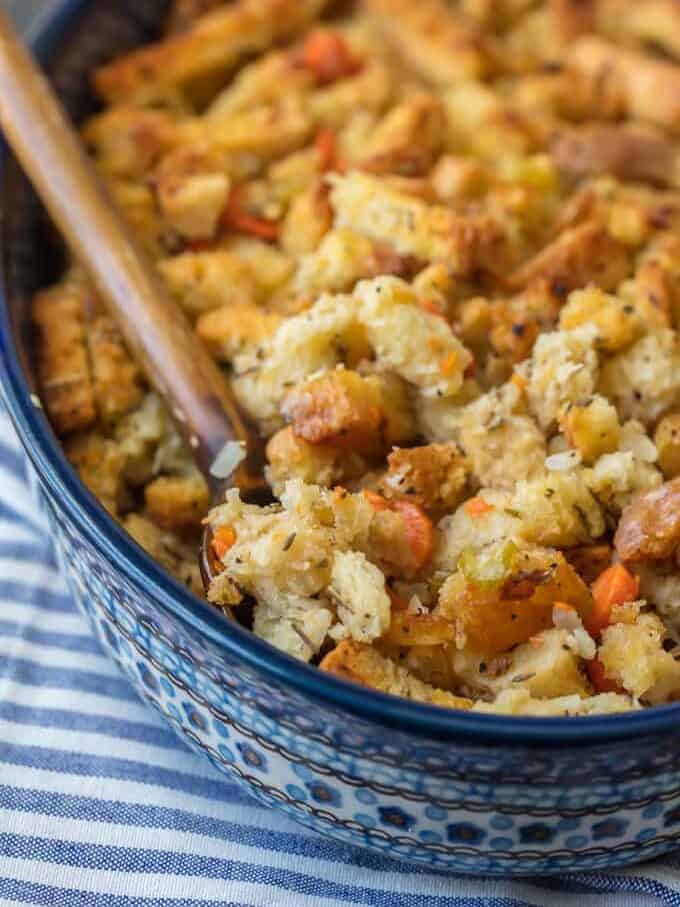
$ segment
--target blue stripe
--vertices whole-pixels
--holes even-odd
[[[283,832],[206,817],[183,810],[122,801],[104,800],[59,793],[0,786],[0,808],[67,819],[82,819],[85,815],[89,821],[143,828],[153,828],[194,834],[265,849],[272,853],[282,853],[294,856],[309,856],[312,848],[314,857],[332,863],[339,863],[372,870],[419,875],[432,874],[428,868],[409,864],[372,851],[360,849],[344,843],[294,832]],[[261,809],[265,808],[244,796],[243,801]],[[235,794],[240,794],[240,787],[234,785]]]
[[[170,898],[131,898],[127,896],[117,896],[86,891],[60,888],[47,885],[0,877],[0,896],[10,900],[45,907],[96,907],[252,907],[252,905],[233,902],[200,899]]]
[[[36,544],[23,541],[0,541],[0,558],[5,558],[29,563],[33,565],[38,569],[43,566],[48,566],[55,570],[59,569],[54,550],[51,545],[46,545],[39,550],[36,549]]]
[[[46,728],[52,728],[89,733],[95,733],[117,739],[123,739],[156,746],[167,749],[185,751],[186,747],[177,735],[168,729],[144,723],[74,711],[24,706],[0,700],[0,719],[11,721],[18,724]]]
[[[22,448],[11,445],[4,441],[0,440],[0,465],[20,481],[27,483],[28,477],[27,462]],[[0,425],[0,430],[5,427]]]
[[[57,591],[43,586],[38,586],[14,580],[2,579],[2,600],[8,602],[33,605],[53,613],[74,614],[80,613],[72,597],[66,592]]]
[[[158,766],[151,763],[116,757],[107,757],[36,746],[15,744],[0,740],[0,761],[32,768],[57,772],[81,777],[104,778],[132,781],[166,788],[222,802],[235,802],[234,784],[223,783],[218,776],[215,780],[190,774],[190,773]],[[242,794],[238,794],[238,802],[246,802]],[[191,757],[188,751],[184,758]]]
[[[90,635],[80,634],[69,634],[44,630],[31,624],[22,624],[10,621],[0,620],[0,636],[8,638],[20,638],[32,643],[76,652],[97,655],[106,657],[96,639]],[[82,629],[86,630],[86,624]]]
[[[128,681],[119,676],[110,676],[94,672],[45,666],[31,660],[8,658],[0,661],[0,679],[6,678],[29,685],[39,687],[46,686],[54,688],[72,690],[103,695],[123,701],[139,701],[138,697]]]
[[[16,523],[24,527],[29,529],[41,538],[45,536],[45,528],[35,521],[25,516],[25,514],[17,510],[13,507],[4,498],[0,500],[0,519]]]
[[[274,867],[166,851],[117,847],[0,833],[0,854],[9,858],[31,859],[55,865],[97,869],[105,865],[110,872],[169,874],[188,877],[198,875],[227,882],[272,885],[281,890],[318,898],[327,897],[353,904],[364,904],[373,907],[451,907],[456,904],[467,907],[475,902],[490,907],[494,902],[501,907],[517,907],[521,902],[514,900],[490,898],[486,899],[452,898],[447,895],[387,892],[359,885],[355,886],[314,877],[303,873]]]

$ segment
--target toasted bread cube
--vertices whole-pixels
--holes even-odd
[[[368,643],[381,636],[388,628],[390,621],[391,602],[385,588],[385,576],[377,567],[368,561],[362,552],[348,551],[335,553],[329,591],[336,604],[338,617],[345,630],[354,641]]]
[[[198,153],[192,148],[182,147],[164,159],[156,174],[156,188],[159,206],[165,221],[183,237],[189,240],[212,239],[216,232],[220,218],[226,206],[231,186],[230,177],[218,160],[211,160],[209,155]]]
[[[314,180],[307,189],[295,198],[289,208],[283,221],[280,239],[281,248],[290,256],[299,256],[314,253],[332,226],[332,215],[325,186],[320,180]]]
[[[335,369],[318,378],[297,386],[287,394],[282,403],[281,410],[286,420],[292,423],[293,430],[296,435],[312,444],[325,443],[355,451],[361,455],[378,455],[385,447],[385,439],[382,431],[385,419],[379,382],[374,379],[364,378],[357,373],[347,369]]]
[[[357,478],[364,474],[368,467],[366,461],[356,453],[326,444],[311,444],[296,436],[290,426],[274,434],[267,444],[267,457],[269,464],[267,471],[267,479],[275,490],[279,491],[287,480],[297,478],[308,484],[314,484],[329,488]]]
[[[544,477],[518,482],[511,504],[513,510],[520,514],[522,521],[521,534],[527,541],[564,548],[589,543],[603,535],[606,527],[601,507],[593,495],[580,471],[553,472]]]
[[[307,109],[315,125],[341,130],[356,112],[380,114],[393,98],[396,90],[394,69],[376,55],[374,59],[365,59],[361,69],[356,75],[336,81],[311,93],[307,100]],[[361,145],[357,150],[360,154]]]
[[[633,305],[614,295],[606,293],[594,286],[586,289],[572,292],[560,314],[560,329],[570,330],[586,324],[592,324],[597,328],[596,347],[607,352],[615,352],[632,344],[644,331],[644,324],[639,313]]]
[[[295,289],[300,293],[314,297],[324,292],[341,292],[351,290],[359,279],[370,276],[375,263],[373,242],[349,229],[328,231],[315,250],[301,257],[294,283]]]
[[[375,174],[394,173],[409,176],[421,175],[428,172],[441,145],[444,128],[444,117],[441,102],[433,95],[417,94],[392,108],[374,130],[359,165],[361,169]]]
[[[663,418],[657,426],[654,436],[654,442],[657,448],[659,457],[659,465],[666,479],[672,479],[680,475],[680,413],[671,413]]]
[[[411,448],[395,448],[388,457],[388,469],[380,481],[380,491],[387,498],[404,498],[413,500],[433,517],[437,518],[455,509],[462,499],[469,474],[469,464],[456,443],[451,442],[444,444],[432,444]]]
[[[680,663],[662,647],[668,633],[658,616],[650,613],[640,615],[635,623],[614,623],[602,631],[602,641],[598,651],[598,658],[604,669],[606,677],[618,684],[627,692],[652,704],[660,704],[680,698]]]
[[[243,263],[237,256],[228,251],[217,250],[202,252],[186,252],[171,258],[166,258],[157,264],[168,289],[186,312],[193,316],[239,302],[251,301],[256,295],[255,281],[247,264]]]
[[[627,115],[631,118],[645,120],[676,131],[680,126],[680,71],[676,65],[644,53],[618,46],[594,35],[584,35],[571,45],[567,54],[567,62],[573,69],[582,74],[592,83],[594,98],[614,93],[619,102],[619,114]]]
[[[91,369],[86,346],[84,302],[83,292],[75,288],[58,287],[36,294],[33,303],[33,319],[39,333],[38,348],[38,370],[42,396],[48,413],[58,434],[63,434],[84,429],[94,424],[97,415]]]
[[[587,584],[591,585],[606,568],[610,566],[612,558],[612,547],[606,543],[578,546],[564,551],[565,558]]]
[[[106,315],[97,316],[87,327],[87,343],[92,370],[93,389],[99,417],[103,422],[114,422],[140,404],[144,395],[143,377],[140,368],[127,351],[120,333],[113,319]]]
[[[366,7],[377,28],[392,42],[411,68],[415,69],[426,80],[443,87],[463,79],[484,77],[493,70],[493,57],[488,43],[470,21],[459,15],[442,0],[423,0],[415,6],[410,0],[368,0]]]
[[[167,32],[170,34],[184,32],[202,15],[219,6],[224,0],[173,0],[167,22]]]
[[[536,342],[530,363],[528,384],[526,390],[530,408],[542,428],[548,429],[554,424],[565,405],[590,397],[594,392],[598,375],[598,359],[595,349],[596,330],[588,325],[569,331],[562,330],[540,335]]]
[[[249,302],[234,302],[228,305],[206,312],[198,318],[196,325],[196,333],[206,345],[213,356],[221,361],[231,361],[240,354],[256,348],[275,333],[282,321],[281,316],[273,312],[268,312]]]
[[[169,113],[159,110],[142,109],[130,106],[121,106],[111,108],[91,118],[85,125],[82,131],[83,139],[96,158],[97,165],[105,174],[139,180],[145,174],[169,151],[178,144],[181,137],[176,120]]]
[[[454,85],[447,90],[444,96],[447,124],[447,147],[451,150],[465,149],[476,157],[492,162],[510,155],[524,156],[537,148],[537,136],[531,120],[520,110],[516,109],[490,87],[480,82],[470,80]]]
[[[180,532],[199,529],[203,519],[207,513],[210,501],[207,485],[200,475],[195,475],[171,477],[162,475],[146,486],[144,496],[147,513],[154,522],[162,528]]]
[[[572,290],[581,288],[593,283],[605,290],[613,289],[628,273],[630,268],[627,251],[624,245],[612,237],[606,228],[595,219],[564,230],[556,239],[519,267],[510,277],[510,285],[520,289],[534,281],[543,279],[558,293],[565,294]]]
[[[604,454],[611,453],[618,448],[620,436],[620,425],[615,407],[599,394],[581,401],[568,404],[560,415],[558,420],[561,429],[568,438],[570,446],[578,450],[584,463],[591,464]]]
[[[680,340],[674,330],[666,329],[644,336],[632,346],[609,359],[602,368],[598,390],[612,401],[622,419],[636,419],[648,426],[652,425],[666,412],[680,406]]]
[[[129,53],[97,69],[94,78],[96,90],[107,102],[124,101],[147,103],[166,95],[169,90],[190,87],[197,82],[226,72],[237,64],[242,57],[265,49],[276,41],[290,36],[306,26],[318,13],[323,5],[322,0],[239,0],[195,20],[188,30]]]
[[[468,274],[478,266],[503,243],[503,233],[499,225],[488,215],[461,215],[443,206],[427,204],[420,199],[394,189],[386,180],[353,171],[345,177],[334,175],[329,178],[332,186],[330,198],[336,228],[348,227],[372,240],[390,243],[399,254],[410,255],[425,261],[444,260],[455,274]]]
[[[95,432],[84,432],[71,435],[65,442],[65,451],[69,460],[76,469],[82,481],[106,509],[114,516],[118,515],[124,492],[123,474],[125,459],[123,452],[117,443]]]
[[[589,690],[585,674],[581,669],[581,659],[570,645],[569,632],[563,629],[549,629],[533,637],[531,641],[520,645],[512,651],[508,668],[504,673],[487,683],[497,693],[504,689],[527,689],[532,697],[548,699],[570,695],[588,696]]]
[[[370,645],[345,640],[323,659],[319,668],[339,677],[394,695],[449,708],[468,709],[472,704],[470,700],[431,686],[412,675],[405,669],[382,655]]]
[[[461,568],[447,579],[440,591],[436,612],[457,624],[459,647],[487,655],[496,655],[526,641],[532,636],[551,627],[554,602],[558,601],[572,605],[584,619],[590,615],[593,605],[591,592],[560,552],[551,549],[533,548],[520,550],[506,540],[474,554],[465,554],[461,559]]]
[[[129,513],[123,523],[125,529],[146,552],[184,585],[200,596],[205,595],[196,554],[196,539],[184,540],[170,532],[163,530],[146,517],[136,513]],[[238,604],[238,598],[229,603]]]
[[[639,708],[638,704],[628,696],[615,693],[604,693],[582,698],[576,694],[549,699],[533,698],[525,688],[503,690],[491,704],[480,700],[474,704],[473,711],[482,713],[521,716],[548,717],[562,717],[615,714]]]

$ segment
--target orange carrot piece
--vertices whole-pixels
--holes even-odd
[[[344,38],[336,32],[328,29],[317,29],[309,33],[302,48],[301,59],[302,66],[312,72],[320,84],[328,84],[345,77],[356,74],[361,68],[361,63],[354,58]]]
[[[434,550],[435,536],[434,525],[421,507],[409,501],[400,500],[392,502],[391,509],[398,513],[403,517],[406,527],[406,534],[409,546],[416,562],[416,569],[422,569],[430,560]]]
[[[317,133],[314,144],[319,157],[319,167],[322,173],[324,173],[330,170],[337,169],[337,137],[335,131],[329,128],[324,127]]]
[[[481,497],[473,497],[466,502],[464,506],[466,513],[473,519],[477,519],[496,509]]]
[[[244,203],[242,185],[233,188],[222,216],[222,223],[229,228],[239,232],[251,235],[268,242],[274,242],[278,240],[280,231],[280,226],[278,222],[255,215],[248,211]]]
[[[369,489],[364,489],[363,494],[375,511],[382,511],[390,509],[390,505],[386,499],[379,494]]]
[[[592,587],[594,602],[594,608],[586,627],[591,636],[597,638],[610,623],[613,606],[636,600],[639,592],[639,580],[629,572],[623,564],[618,563],[611,566],[602,572]]]
[[[236,531],[230,526],[220,526],[213,535],[212,546],[214,552],[221,562],[227,553],[233,546],[237,539]]]
[[[396,592],[388,587],[387,586],[386,590],[391,602],[391,610],[394,612],[403,612],[407,610],[408,606],[408,602]]]
[[[597,658],[586,661],[586,670],[591,683],[597,693],[603,693],[610,692],[621,693],[625,692],[621,686],[616,682],[607,677],[602,662]]]
[[[440,371],[443,376],[449,376],[454,370],[458,361],[458,357],[455,351],[451,351],[440,363]]]

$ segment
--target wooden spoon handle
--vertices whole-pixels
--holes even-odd
[[[207,477],[211,463],[229,440],[245,441],[255,473],[261,445],[251,426],[246,422],[221,371],[202,346],[150,263],[146,261],[106,192],[51,87],[18,38],[5,15],[0,10],[0,124],[9,143],[77,259],[85,265],[118,324],[133,355],[145,370],[149,380],[167,402],[181,431],[195,452],[197,463]]]

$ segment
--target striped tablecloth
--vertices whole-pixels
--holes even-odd
[[[375,907],[612,907],[680,906],[680,856],[633,870],[540,881],[508,882],[446,877],[319,838],[250,800],[243,791],[187,750],[155,714],[138,700],[133,690],[102,653],[72,601],[58,570],[36,489],[6,415],[0,410],[0,615],[0,907],[16,903],[61,907],[335,907],[348,904]],[[0,0],[24,24],[52,0]]]

